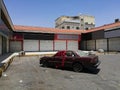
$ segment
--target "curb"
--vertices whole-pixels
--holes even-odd
[[[0,63],[0,76],[1,78],[2,74],[4,68],[4,64],[2,63]]]
[[[13,61],[13,59],[15,56],[16,55],[12,55],[10,56],[2,62],[0,64],[0,77],[2,77],[2,73],[5,72],[10,65]]]
[[[0,78],[2,75],[2,69],[0,67]]]
[[[1,63],[0,70],[0,77],[2,77],[2,73],[5,72],[12,62],[13,60],[13,58],[11,59],[7,62],[5,63]]]

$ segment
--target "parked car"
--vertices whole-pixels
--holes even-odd
[[[40,65],[44,67],[55,66],[53,67],[59,68],[57,67],[62,68],[67,67],[72,68],[74,68],[72,69],[76,72],[80,72],[85,68],[95,68],[95,69],[99,66],[100,62],[98,58],[98,56],[94,55],[86,55],[86,54],[82,52],[81,54],[81,52],[77,52],[77,53],[73,51],[67,51],[63,50],[65,51],[58,51],[54,56],[48,57],[47,56],[40,58]]]

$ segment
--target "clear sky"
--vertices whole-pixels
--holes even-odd
[[[114,19],[119,18],[120,18],[120,0],[4,0],[6,6],[13,23],[13,24],[18,25],[38,26],[43,27],[54,27],[55,25],[55,19],[63,15],[74,16],[81,14],[85,14],[95,16],[96,24],[96,26],[100,26],[106,24],[108,24],[114,22]]]

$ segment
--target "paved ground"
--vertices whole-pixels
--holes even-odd
[[[101,64],[99,68],[101,68],[100,72],[97,74],[88,73],[87,71],[80,73],[76,73],[72,71],[66,70],[55,69],[49,68],[44,68],[39,66],[39,56],[23,57],[16,57],[11,65],[7,70],[7,71],[3,73],[3,75],[0,79],[0,90],[120,90],[120,54],[115,54],[117,55],[99,55],[100,61],[101,59]]]

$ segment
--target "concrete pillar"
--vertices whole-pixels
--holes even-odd
[[[0,56],[2,53],[2,36],[0,34]]]
[[[107,38],[107,52],[109,52],[109,38]]]

